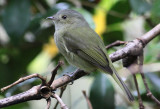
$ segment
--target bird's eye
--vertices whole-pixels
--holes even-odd
[[[62,18],[65,19],[68,17],[65,15],[63,15]]]

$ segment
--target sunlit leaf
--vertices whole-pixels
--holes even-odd
[[[99,6],[105,10],[109,10],[112,6],[113,4],[117,2],[117,0],[100,0],[99,5]]]
[[[95,29],[96,32],[101,36],[106,30],[106,12],[104,10],[98,9],[95,11],[95,15],[93,16],[96,28]]]

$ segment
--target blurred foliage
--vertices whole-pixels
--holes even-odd
[[[113,87],[111,83],[107,78],[105,74],[103,74],[99,73],[99,75],[98,73],[94,81],[93,82],[91,89],[90,95],[90,99],[93,107],[95,108],[93,109],[99,109],[101,107],[103,109],[113,109],[115,108],[114,91]]]
[[[148,10],[149,12],[152,6],[151,0],[129,0],[130,2],[130,4],[134,12],[141,15],[145,14]]]
[[[31,73],[40,73],[43,75],[47,75],[51,69],[53,69],[59,60],[63,60],[65,61],[65,65],[62,70],[67,69],[70,65],[66,62],[63,56],[59,54],[52,37],[54,33],[54,26],[52,22],[45,20],[45,18],[54,14],[59,10],[69,8],[74,9],[82,13],[85,18],[89,23],[92,28],[100,35],[106,45],[114,41],[118,40],[135,39],[135,37],[139,37],[134,33],[141,32],[138,34],[144,34],[144,32],[150,30],[154,26],[160,22],[160,0],[74,0],[57,0],[55,3],[55,0],[0,0],[0,83],[0,87],[3,87],[13,82],[23,76],[28,75]],[[122,109],[126,109],[130,104],[125,103],[120,104],[116,98],[114,98],[115,94],[113,87],[109,79],[101,74],[96,74],[92,86],[90,90],[90,99],[94,108],[95,109],[101,107],[101,109],[111,108]],[[158,37],[155,39],[146,46],[144,59],[145,58],[144,64],[159,63],[160,59],[160,38]],[[154,95],[158,98],[160,97],[160,85],[159,87],[160,76],[159,71],[155,72],[149,72],[146,74],[149,85]],[[0,95],[5,96],[3,97],[13,94],[24,91],[25,86],[27,89],[38,83],[35,79],[24,83],[23,88],[17,87],[8,91],[6,95],[4,93]],[[139,75],[137,75],[142,96],[144,102],[148,102],[152,103],[152,108],[154,109],[156,106],[151,99],[147,98],[143,84]],[[29,103],[23,103],[13,106],[6,108],[9,109],[16,109],[29,108]],[[125,24],[129,22],[134,32],[131,32]],[[143,19],[142,25],[138,24],[135,19],[139,18]],[[138,108],[137,100],[133,108]],[[145,31],[140,31],[134,26],[135,25],[139,28]],[[136,98],[138,94],[134,94]],[[136,92],[133,89],[132,92]],[[47,67],[51,65],[51,67]],[[69,72],[68,70],[65,72]]]

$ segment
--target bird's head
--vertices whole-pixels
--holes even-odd
[[[73,10],[67,9],[63,10],[58,11],[55,15],[54,15],[50,17],[47,17],[47,19],[49,19],[53,21],[55,25],[56,30],[57,29],[60,29],[65,27],[66,28],[70,28],[68,27],[74,28],[84,26],[88,26],[88,24],[82,15],[78,12]]]

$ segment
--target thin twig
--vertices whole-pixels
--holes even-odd
[[[140,73],[145,87],[147,92],[147,96],[149,97],[159,105],[160,105],[160,101],[154,96],[150,90],[146,81],[145,75],[144,74],[142,70],[143,68],[143,63],[144,57],[143,52],[142,52],[139,58],[140,62],[139,61],[140,65]]]
[[[118,46],[123,45],[127,42],[118,40],[106,46],[106,49],[110,49],[111,47],[116,46]]]
[[[67,86],[66,84],[64,87],[63,85],[60,89],[60,93],[59,97],[62,98],[63,93],[65,90]],[[56,109],[58,105],[59,102],[57,101],[53,109]]]
[[[141,75],[145,86],[147,93],[148,98],[149,97],[159,105],[160,105],[160,101],[153,95],[149,88],[147,84],[146,79],[144,75],[145,74],[141,72]]]
[[[57,73],[57,71],[64,63],[61,61],[59,61],[57,66],[55,66],[57,67],[53,69],[51,73],[52,73],[51,79],[49,80],[48,85],[50,86],[54,80]]]
[[[56,98],[59,103],[61,107],[61,109],[70,109],[65,105],[67,104],[64,104],[62,100],[58,95],[53,93],[52,96],[53,98],[54,96],[55,100]]]
[[[89,99],[87,95],[86,96],[86,91],[83,90],[82,92],[87,102],[89,109],[93,109],[93,108]]]
[[[139,107],[139,109],[144,109],[145,108],[143,104],[143,103],[139,90],[138,83],[136,77],[136,75],[134,73],[133,76],[136,88],[138,95]]]
[[[13,83],[1,89],[1,92],[3,92],[8,89],[20,83],[32,78],[37,78],[41,79],[42,83],[42,84],[46,84],[46,79],[40,75],[38,74],[33,74],[25,77],[21,77],[20,79]]]
[[[47,105],[46,109],[49,109],[51,105],[51,98],[48,98],[47,101]]]

